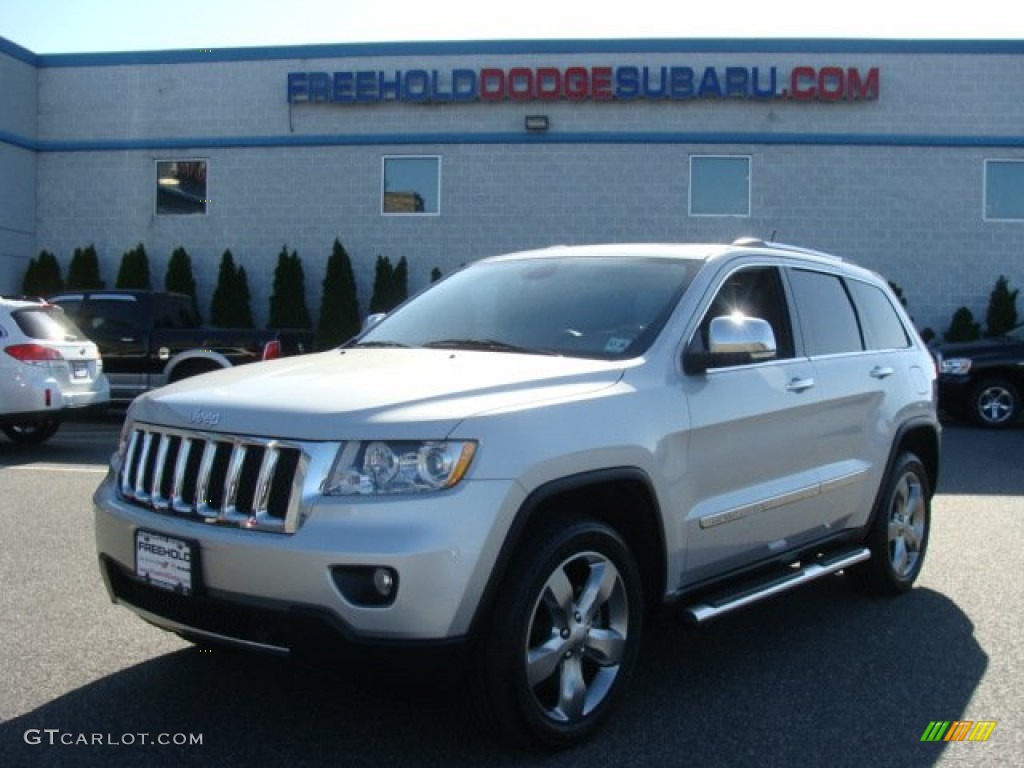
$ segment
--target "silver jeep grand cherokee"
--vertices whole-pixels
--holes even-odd
[[[815,578],[842,571],[857,588],[893,596],[910,589],[922,568],[940,459],[933,361],[883,279],[840,259],[778,244],[743,239],[731,245],[612,245],[554,248],[483,259],[433,285],[340,349],[204,375],[142,396],[131,406],[110,473],[95,494],[95,527],[101,570],[113,600],[186,639],[282,654],[313,650],[468,649],[486,710],[511,735],[556,748],[587,738],[623,696],[637,655],[646,608],[667,601],[697,623]]]

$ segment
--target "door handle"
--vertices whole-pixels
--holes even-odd
[[[871,376],[877,379],[883,379],[894,374],[894,368],[887,366],[875,366],[870,372]]]
[[[790,380],[786,386],[787,391],[794,392],[802,392],[813,387],[815,384],[814,378],[801,378],[797,377]]]
[[[136,338],[132,337],[121,337],[119,342],[126,343],[132,343],[136,341]]]

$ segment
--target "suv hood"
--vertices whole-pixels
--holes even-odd
[[[376,439],[398,438],[439,439],[448,435],[462,419],[487,411],[518,408],[543,401],[584,396],[615,384],[622,376],[624,363],[573,358],[486,352],[418,349],[350,349],[325,352],[218,371],[172,384],[135,399],[128,416],[132,419],[172,427],[303,440]]]
[[[1015,353],[1019,354],[1018,350],[1024,350],[1024,342],[1012,337],[1004,336],[968,342],[959,342],[942,344],[936,347],[936,352],[944,358],[961,357],[969,357],[973,359],[982,359],[990,357],[1000,357]]]

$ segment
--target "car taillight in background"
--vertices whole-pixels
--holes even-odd
[[[58,350],[39,344],[29,343],[7,346],[4,350],[6,353],[22,362],[32,364],[41,364],[64,359]]]
[[[279,340],[275,340],[266,343],[263,349],[262,360],[266,361],[276,359],[281,357],[281,345]]]

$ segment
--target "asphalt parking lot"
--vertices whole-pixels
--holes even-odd
[[[1024,426],[1000,433],[949,424],[945,430],[942,479],[933,510],[933,532],[927,561],[917,588],[900,599],[877,601],[850,592],[841,577],[827,579],[692,630],[668,614],[648,628],[637,677],[622,708],[592,743],[570,752],[551,755],[518,753],[480,729],[463,688],[428,679],[360,675],[232,653],[201,651],[109,604],[95,564],[90,499],[117,440],[118,418],[65,426],[50,443],[28,450],[0,439],[0,666],[0,766],[218,765],[361,766],[578,766],[794,766],[1024,766],[1024,633],[1021,629],[1024,512]],[[931,721],[995,721],[985,742],[921,742]]]

